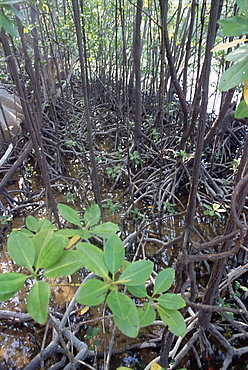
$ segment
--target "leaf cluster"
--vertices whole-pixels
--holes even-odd
[[[240,44],[246,42],[248,39],[239,39],[223,45],[219,45],[212,50],[225,50],[226,48],[230,48],[234,46],[239,45],[236,49],[231,52],[226,56],[226,60],[233,63],[222,75],[218,86],[220,91],[226,91],[244,83],[244,91],[243,89],[244,98],[237,107],[235,114],[235,118],[243,118],[248,116],[248,44],[244,44],[240,46]],[[222,28],[222,32],[224,36],[233,37],[237,36],[239,37],[248,34],[248,9],[247,0],[236,0],[237,4],[245,16],[241,15],[234,16],[228,19],[220,19],[218,22]]]
[[[165,293],[173,284],[176,271],[172,268],[168,268],[159,272],[155,279],[153,292],[151,296],[147,293],[146,284],[153,271],[153,262],[146,260],[142,260],[131,263],[125,259],[125,251],[122,241],[116,233],[118,227],[110,222],[97,225],[100,218],[100,208],[94,204],[86,211],[81,219],[77,212],[67,205],[59,204],[58,209],[63,218],[69,223],[79,228],[67,228],[59,230],[47,219],[39,221],[31,215],[26,218],[26,228],[13,230],[8,239],[7,248],[10,258],[17,264],[27,269],[29,274],[11,272],[0,274],[0,300],[7,300],[22,288],[27,279],[32,279],[33,283],[27,299],[27,309],[32,318],[42,325],[47,321],[51,285],[48,280],[71,275],[83,267],[94,273],[95,277],[80,286],[76,298],[79,303],[86,306],[95,306],[106,302],[113,315],[114,322],[123,333],[130,337],[136,337],[141,326],[146,326],[152,324],[156,317],[156,310],[171,332],[178,336],[185,336],[186,328],[183,317],[178,310],[185,306],[185,302],[181,296],[171,293]],[[94,234],[106,240],[102,249],[89,242],[89,240]],[[142,307],[137,308],[131,296],[143,299],[144,303]],[[125,293],[126,289],[129,294]]]
[[[22,0],[0,0],[0,32],[2,28],[4,28],[6,32],[15,37],[18,37],[19,35],[17,31],[14,27],[12,22],[9,17],[4,14],[4,10],[8,12],[12,15],[14,15],[20,19],[22,19],[22,15],[21,14],[13,5],[21,1]]]

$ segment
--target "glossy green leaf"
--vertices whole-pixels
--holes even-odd
[[[117,291],[111,291],[107,298],[107,303],[109,307],[113,313],[115,322],[118,328],[126,335],[130,337],[136,337],[138,334],[140,326],[139,323],[139,318],[137,309],[134,303],[130,298],[123,294]]]
[[[6,300],[10,298],[18,291],[22,288],[27,277],[24,274],[20,273],[11,272],[7,273],[4,273],[0,274],[0,301],[2,301]]]
[[[49,242],[53,236],[54,235],[54,231],[51,229],[45,229],[40,231],[39,231],[32,237],[32,241],[34,245],[35,249],[35,257],[34,266],[37,267],[37,260],[40,253],[45,247]]]
[[[43,245],[37,258],[37,262],[36,265],[37,269],[44,268],[46,268],[54,264],[60,257],[64,249],[68,243],[68,239],[60,235],[61,236],[53,235],[52,237],[47,244]]]
[[[142,261],[137,261],[128,266],[122,274],[120,275],[119,280],[121,281],[127,286],[141,285],[141,284],[145,283],[148,278],[149,278],[153,268],[153,263],[150,261],[144,260],[140,260]]]
[[[146,302],[145,302],[143,306],[143,307],[138,308],[138,313],[140,324],[140,326],[148,326],[152,324],[155,321],[156,317],[156,313],[150,303]]]
[[[154,291],[153,296],[157,294],[162,293],[168,290],[172,286],[175,276],[175,270],[172,268],[168,268],[159,272],[156,278],[154,286]]]
[[[123,262],[125,255],[125,250],[122,241],[116,234],[112,234],[107,240],[104,246],[104,257],[105,263],[108,269],[111,273],[116,273],[121,266]]]
[[[236,49],[228,54],[225,58],[226,60],[231,61],[238,61],[243,58],[247,56],[248,54],[248,44],[243,44],[245,45],[240,46]]]
[[[128,289],[131,294],[136,297],[142,298],[147,297],[147,292],[144,284],[140,285],[134,286],[128,286]]]
[[[73,250],[68,250],[70,251],[63,251],[63,252],[59,259],[52,265],[45,269],[44,274],[47,278],[59,278],[63,276],[68,276],[73,274],[79,270],[82,266],[82,263],[80,259],[77,251]]]
[[[108,285],[102,281],[95,279],[91,279],[86,282],[80,289],[77,294],[76,299],[79,303],[84,305],[95,306],[100,304],[105,300],[107,293],[108,289]]]
[[[107,303],[113,314],[123,319],[127,318],[132,310],[134,306],[136,310],[136,307],[134,303],[131,298],[120,292],[115,290],[110,292],[107,298]]]
[[[239,104],[235,112],[235,118],[238,119],[248,117],[248,107],[245,102],[244,99],[239,103]]]
[[[38,231],[38,222],[36,218],[31,215],[29,215],[26,219],[25,221],[26,227],[30,230],[34,232]]]
[[[221,77],[218,87],[220,91],[226,91],[232,88],[237,86],[243,82],[248,79],[248,56],[243,58],[225,71]]]
[[[246,18],[239,16],[235,16],[229,19],[222,19],[218,21],[222,28],[222,32],[224,36],[241,36],[248,33],[248,22]]]
[[[28,312],[33,319],[40,324],[44,324],[46,322],[48,313],[48,307],[50,295],[50,289],[48,285],[45,281],[36,281],[31,290],[27,299],[27,306]]]
[[[35,248],[33,243],[31,239],[26,236],[22,233],[15,230],[13,231],[12,231],[9,237],[7,245],[7,248],[10,258],[20,265],[26,267],[30,270],[32,270],[35,258]]]
[[[111,234],[112,234],[119,230],[119,228],[114,223],[110,222],[107,222],[100,225],[98,225],[92,228],[90,231],[91,232],[96,235],[105,239],[109,238]]]
[[[165,293],[158,298],[158,303],[164,307],[168,309],[180,309],[186,306],[186,304],[183,298],[180,296],[176,294],[170,293]]]
[[[246,0],[236,0],[237,3],[240,8],[244,13],[246,16],[247,18],[248,16],[248,1]]]
[[[99,222],[101,214],[99,206],[96,203],[86,210],[86,211],[84,215],[84,221],[87,228],[91,227],[95,225]]]
[[[80,218],[76,211],[70,207],[66,205],[62,204],[58,204],[58,209],[63,218],[67,221],[71,223],[80,227],[81,227],[81,223]]]
[[[186,327],[183,316],[182,316],[180,312],[176,310],[169,310],[161,306],[158,306],[158,311],[163,322],[174,335],[183,337],[186,333]]]
[[[104,255],[102,250],[94,245],[93,245],[89,243],[82,242],[77,244],[77,248],[79,257],[80,258],[82,263],[88,270],[101,277],[107,277],[109,272],[107,267],[104,261]]]
[[[14,37],[19,37],[19,35],[17,31],[13,26],[12,22],[2,13],[0,13],[0,31],[3,27],[5,30],[5,31]]]

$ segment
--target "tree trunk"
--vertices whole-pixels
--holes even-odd
[[[196,203],[197,191],[200,177],[202,152],[203,148],[204,136],[206,125],[206,118],[208,99],[208,92],[210,72],[211,62],[211,49],[213,48],[216,35],[218,17],[220,13],[220,8],[221,0],[212,0],[211,4],[208,30],[208,34],[206,46],[205,57],[201,76],[200,81],[202,81],[201,92],[201,102],[199,122],[197,136],[197,141],[194,159],[193,167],[190,190],[188,202],[187,207],[187,212],[185,221],[186,237],[186,244],[188,237],[187,232],[191,233],[190,232],[194,227],[194,223]]]
[[[90,152],[91,172],[91,176],[92,186],[96,203],[100,206],[102,218],[104,222],[104,215],[101,202],[101,195],[99,182],[96,161],[95,157],[93,140],[92,127],[90,115],[89,103],[88,96],[88,89],[86,75],[85,59],[84,55],[83,46],[83,41],[80,20],[80,14],[78,2],[77,0],[72,0],[73,10],[76,29],[77,41],[79,54],[81,73],[83,94],[86,119],[87,127],[87,135],[89,148]]]
[[[4,30],[1,31],[1,39],[3,46],[4,52],[7,58],[7,62],[10,70],[11,76],[15,84],[21,100],[25,122],[30,135],[33,147],[34,148],[38,164],[42,177],[44,186],[46,190],[46,206],[47,212],[51,215],[53,213],[58,224],[59,224],[59,220],[57,210],[55,199],[52,190],[43,146],[41,130],[40,131],[42,118],[41,113],[42,109],[41,104],[41,98],[37,89],[37,81],[36,81],[31,61],[28,55],[23,34],[23,27],[19,19],[17,18],[19,34],[20,34],[22,45],[25,56],[25,68],[30,80],[32,86],[33,84],[34,92],[34,96],[33,98],[34,102],[29,102],[26,90],[23,82],[20,80],[15,61],[9,45],[9,43]]]
[[[142,13],[143,1],[141,0],[137,0],[137,8],[136,13],[135,26],[133,46],[134,63],[135,79],[135,118],[134,141],[134,146],[138,152],[139,150],[140,141],[142,134],[141,124],[142,112],[141,86],[141,71],[140,67],[141,51],[142,47],[141,42],[140,30],[142,17]]]
[[[242,240],[245,236],[245,225],[238,221],[245,204],[248,191],[248,168],[247,164],[248,156],[248,142],[247,139],[237,174],[238,181],[236,186],[232,195],[231,210],[230,216],[229,216],[225,230],[224,235],[227,235],[231,233],[235,230],[240,233],[239,239],[235,241],[236,245],[242,242]],[[219,285],[224,273],[227,261],[226,257],[215,262],[203,297],[202,304],[210,305],[215,304],[218,296]],[[209,311],[199,310],[199,322],[201,327],[207,330],[209,326],[211,318],[211,314]],[[234,239],[229,239],[221,246],[219,253],[230,251],[234,243]],[[234,253],[238,253],[239,249],[237,248]]]

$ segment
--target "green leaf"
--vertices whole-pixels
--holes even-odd
[[[122,241],[116,234],[112,234],[107,240],[104,246],[104,258],[106,265],[108,269],[112,274],[116,273],[122,264],[124,260],[125,254],[125,250]]]
[[[247,0],[236,0],[236,4],[237,3],[239,7],[243,12],[246,16],[247,18],[248,16],[248,4]]]
[[[130,293],[136,297],[142,298],[147,297],[147,292],[144,284],[140,285],[134,286],[128,286],[128,289]]]
[[[84,221],[87,228],[91,227],[98,223],[100,219],[101,214],[99,206],[96,203],[86,210],[86,211],[84,215]]]
[[[23,16],[22,15],[14,6],[9,3],[10,4],[6,4],[5,8],[7,9],[13,14],[21,20],[23,20]],[[1,5],[3,3],[0,3],[0,7]]]
[[[115,290],[110,292],[107,298],[107,303],[109,307],[113,313],[114,314],[122,319],[124,319],[128,317],[134,306],[136,310],[136,307],[134,303],[131,298],[120,292]]]
[[[231,61],[238,61],[243,58],[247,56],[248,54],[248,44],[244,44],[228,54],[225,58],[226,60]]]
[[[2,13],[0,11],[0,31],[3,27],[4,28],[6,32],[14,37],[19,37],[19,33],[17,31],[13,26],[12,22]]]
[[[156,278],[154,286],[154,291],[153,296],[157,294],[162,293],[166,291],[172,286],[175,276],[175,270],[172,268],[168,268],[159,272]]]
[[[246,18],[239,16],[235,16],[229,19],[224,19],[218,20],[218,22],[222,27],[222,32],[224,36],[241,36],[248,33],[248,22]]]
[[[0,274],[0,301],[2,301],[6,300],[10,298],[18,291],[22,288],[27,277],[24,274],[20,273],[10,272],[8,273],[4,273]]]
[[[123,319],[124,319],[128,316],[131,311],[134,304],[134,303],[131,298],[130,298],[124,294],[119,292],[116,290],[110,292],[107,299],[107,303],[112,312],[116,315]]]
[[[85,229],[80,229],[82,230],[78,230],[77,236],[78,235],[82,238],[80,239],[86,240],[92,237],[91,230],[89,231]]]
[[[34,232],[37,232],[38,230],[38,222],[36,218],[31,215],[29,215],[26,219],[25,221],[26,227],[30,230]]]
[[[61,229],[56,232],[56,235],[62,235],[66,237],[71,237],[77,235],[78,235],[84,240],[88,239],[92,237],[92,235],[88,230],[82,229]]]
[[[143,306],[143,307],[138,308],[138,313],[140,324],[140,326],[148,326],[152,324],[155,321],[156,317],[156,313],[152,306],[147,302],[145,302]]]
[[[239,104],[235,112],[235,118],[238,119],[248,117],[248,105],[247,107],[245,100],[244,102],[244,98]]]
[[[8,5],[18,3],[22,1],[23,0],[1,0],[0,3],[0,7],[2,7],[4,5]]]
[[[115,322],[119,329],[126,335],[133,338],[137,336],[140,329],[138,312],[134,303],[130,298],[123,294],[117,291],[111,291],[107,298],[107,303],[109,307],[113,313]]]
[[[27,237],[30,238],[28,237],[33,237],[34,236],[33,232],[32,232],[29,230],[22,228],[18,230],[20,231],[19,232],[23,234]]]
[[[125,259],[122,264],[122,271],[124,272],[125,271],[127,267],[131,265],[131,262]]]
[[[114,320],[115,323],[121,332],[127,336],[133,338],[137,337],[139,332],[140,327],[139,324],[139,319],[136,307],[135,310],[128,317],[124,319],[120,319],[119,317],[115,315],[113,316]]]
[[[81,242],[83,243],[78,243],[77,246],[78,253],[82,263],[88,270],[93,272],[97,275],[101,277],[107,277],[108,275],[108,269],[104,261],[104,256],[103,251],[99,248],[89,243],[87,243]]]
[[[12,231],[9,237],[7,245],[7,249],[10,257],[12,259],[18,264],[22,266],[26,267],[30,270],[32,270],[35,258],[35,248],[33,243],[31,239],[26,236],[22,233],[15,230],[13,231]]]
[[[183,316],[182,316],[180,312],[176,310],[169,310],[161,306],[158,306],[158,311],[163,322],[169,329],[174,335],[183,337],[186,333],[186,327]]]
[[[220,91],[226,91],[232,88],[237,86],[243,82],[248,79],[248,56],[246,56],[225,71],[221,77],[218,87]]]
[[[82,263],[80,259],[77,251],[73,250],[68,250],[70,251],[63,251],[62,255],[60,257],[54,264],[49,267],[45,269],[44,274],[47,278],[59,278],[63,276],[68,276],[73,274],[79,270],[82,266]]]
[[[248,292],[248,287],[240,285],[239,288],[240,289],[244,291],[244,292]]]
[[[48,308],[50,293],[50,289],[48,285],[45,281],[36,281],[29,294],[27,300],[27,306],[28,312],[33,319],[40,324],[44,324],[47,320]]]
[[[95,336],[99,334],[101,330],[101,328],[100,327],[96,327],[94,328],[93,328],[92,332],[92,336]]]
[[[109,238],[111,234],[112,234],[119,230],[119,229],[114,223],[110,222],[107,222],[102,224],[94,227],[90,230],[90,232],[96,235],[105,239]]]
[[[45,219],[38,221],[38,230],[36,231],[40,231],[46,229],[51,229],[56,230],[56,227],[52,225],[52,224],[49,220]]]
[[[35,257],[34,266],[37,267],[37,260],[40,254],[40,253],[45,247],[54,235],[54,231],[51,229],[45,229],[40,231],[39,231],[32,237],[32,241],[35,248]]]
[[[100,304],[105,300],[107,293],[108,289],[108,285],[102,281],[95,279],[91,279],[86,282],[80,289],[76,297],[77,302],[84,305],[95,306]]]
[[[140,260],[142,261],[137,261],[128,266],[125,270],[120,276],[119,279],[124,285],[129,286],[134,286],[143,284],[149,278],[153,268],[153,263],[150,261],[144,260]]]
[[[46,268],[54,264],[60,257],[64,249],[68,243],[68,239],[62,236],[53,235],[53,236],[49,241],[47,244],[43,245],[43,247],[40,251],[39,255],[37,259],[37,263],[36,265],[37,269],[44,268]]]
[[[67,221],[71,223],[80,227],[82,227],[81,223],[80,218],[76,211],[70,207],[66,205],[62,204],[58,204],[58,209],[63,218]]]
[[[170,293],[165,293],[159,297],[157,301],[158,301],[160,305],[168,309],[180,309],[184,307],[185,307],[186,304],[183,298],[180,296],[176,294]]]

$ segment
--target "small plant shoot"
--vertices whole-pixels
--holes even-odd
[[[152,297],[147,293],[146,284],[150,279],[154,267],[152,262],[147,260],[141,260],[130,263],[125,258],[125,251],[122,241],[116,233],[119,229],[115,224],[108,222],[98,225],[100,218],[100,209],[96,204],[92,205],[81,218],[75,210],[65,204],[59,204],[58,209],[61,215],[68,223],[68,228],[59,230],[48,220],[37,221],[33,216],[28,216],[26,220],[26,228],[16,229],[11,232],[7,245],[7,249],[10,257],[16,264],[24,267],[28,274],[12,272],[0,274],[0,300],[7,300],[13,296],[23,287],[27,279],[32,279],[33,283],[27,299],[27,309],[32,318],[40,324],[44,324],[47,320],[51,288],[56,284],[56,279],[73,274],[83,267],[94,273],[94,277],[80,286],[76,298],[79,304],[91,307],[106,302],[113,315],[114,322],[122,333],[130,337],[137,337],[141,326],[148,326],[154,322],[157,312],[173,334],[180,336],[185,336],[186,328],[183,317],[179,311],[185,304],[183,298],[176,294],[166,292],[173,284],[175,273],[174,268],[168,268],[159,272],[156,277]],[[87,241],[94,235],[103,238],[103,250]],[[135,303],[130,294],[137,299],[142,298],[143,305],[137,308]],[[55,279],[55,283],[50,284],[49,278]],[[70,224],[77,228],[70,228]]]

